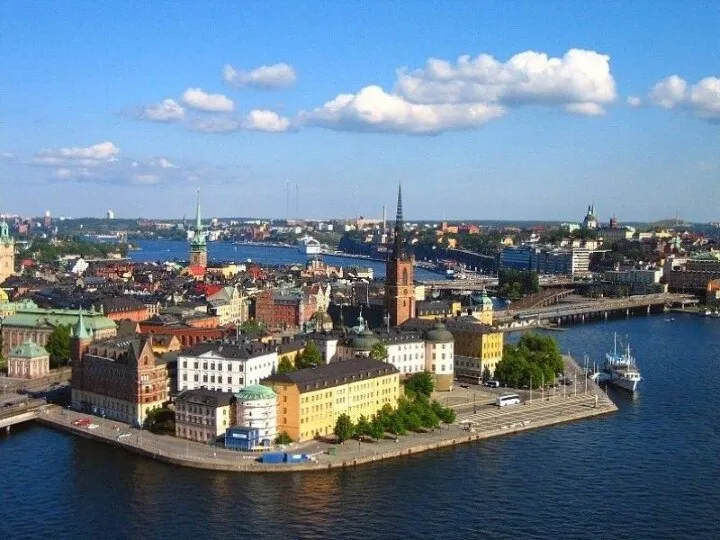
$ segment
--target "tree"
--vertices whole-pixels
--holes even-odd
[[[408,390],[415,395],[420,395],[428,397],[431,395],[434,389],[434,380],[433,376],[430,372],[424,371],[425,372],[416,373],[407,379],[405,386],[406,391]]]
[[[385,432],[385,426],[381,420],[377,416],[373,416],[369,426],[370,427],[368,435],[377,440],[384,436]]]
[[[347,414],[341,414],[338,418],[334,429],[334,433],[340,443],[351,438],[355,432],[355,427],[352,422],[350,418]]]
[[[370,423],[365,415],[361,415],[355,427],[355,435],[360,438],[366,436],[371,436],[371,427]]]
[[[175,435],[175,412],[167,408],[163,408],[155,409],[148,412],[143,427],[153,433],[160,434]]]
[[[48,337],[45,347],[50,356],[51,363],[52,367],[56,367],[67,364],[70,358],[70,325],[58,325]]]
[[[277,374],[281,375],[295,371],[295,367],[289,359],[285,356],[283,356],[280,361],[278,365]]]
[[[320,365],[323,364],[322,355],[314,341],[309,341],[301,354],[297,356],[295,364],[298,369],[303,369]]]
[[[539,387],[543,381],[550,382],[554,380],[557,373],[564,371],[564,364],[562,357],[555,341],[552,337],[535,334],[524,334],[516,345],[507,345],[503,352],[503,358],[496,366],[495,377],[508,386],[513,387],[526,386],[532,384],[533,388]]]
[[[378,342],[373,345],[370,351],[369,356],[376,360],[382,361],[387,359],[388,355],[388,351],[386,346],[382,343]]]
[[[287,432],[283,431],[276,437],[275,442],[276,444],[281,445],[289,444],[293,442],[292,438],[289,436]]]

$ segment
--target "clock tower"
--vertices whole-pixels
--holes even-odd
[[[9,232],[9,226],[3,219],[0,223],[0,283],[4,282],[9,277],[14,274],[15,250],[14,241]]]
[[[391,326],[399,326],[408,320],[415,317],[414,270],[414,258],[405,242],[404,227],[402,207],[402,197],[401,186],[399,186],[398,193],[397,212],[394,231],[394,247],[393,252],[387,262],[386,269],[385,294],[385,310]]]

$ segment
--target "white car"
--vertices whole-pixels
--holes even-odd
[[[88,429],[95,429],[99,428],[99,425],[94,423],[92,423],[87,426]]]

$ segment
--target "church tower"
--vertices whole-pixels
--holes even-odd
[[[207,267],[207,245],[205,235],[202,229],[200,207],[200,191],[198,187],[197,194],[196,216],[194,234],[190,244],[190,266],[194,266],[198,265],[203,267]]]
[[[407,320],[415,317],[414,272],[414,257],[409,251],[404,241],[404,227],[402,207],[402,198],[401,185],[398,189],[397,213],[395,222],[394,237],[394,248],[392,256],[388,259],[386,267],[385,296],[385,307],[390,326],[400,326]]]
[[[9,277],[14,274],[15,254],[15,250],[14,241],[9,232],[9,227],[5,220],[0,221],[0,283],[4,282]]]

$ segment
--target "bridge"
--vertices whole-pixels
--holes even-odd
[[[683,306],[697,303],[698,299],[693,295],[673,293],[657,293],[659,294],[640,295],[621,298],[610,298],[588,301],[570,302],[553,306],[515,310],[515,309],[497,313],[495,319],[499,325],[512,326],[514,322],[551,322],[559,325],[568,322],[582,322],[593,317],[606,319],[610,316],[623,315],[628,316],[633,313],[642,312],[649,314],[654,310],[664,311],[667,306]]]
[[[11,426],[36,419],[42,410],[46,407],[47,403],[45,399],[25,399],[27,400],[4,407],[0,410],[0,429],[4,429],[9,432]]]

